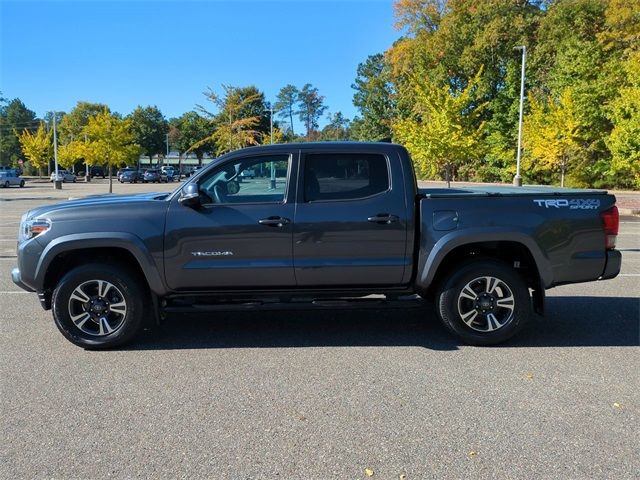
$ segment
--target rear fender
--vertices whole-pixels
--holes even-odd
[[[505,228],[495,228],[488,231],[486,227],[458,230],[449,233],[440,238],[428,253],[424,247],[420,248],[416,287],[420,290],[426,291],[434,279],[440,265],[451,251],[458,247],[470,244],[489,242],[509,241],[522,244],[529,250],[535,262],[543,287],[552,285],[553,277],[551,266],[548,259],[530,235],[520,232]]]

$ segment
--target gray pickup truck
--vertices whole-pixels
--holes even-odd
[[[542,314],[545,290],[557,285],[613,278],[620,272],[621,254],[615,248],[619,220],[614,196],[603,191],[524,187],[443,188],[418,189],[409,153],[399,145],[379,143],[309,143],[254,147],[232,152],[212,162],[172,193],[93,196],[34,209],[23,216],[18,238],[18,267],[12,271],[13,281],[25,290],[36,292],[44,309],[53,309],[54,322],[65,337],[77,345],[92,349],[112,347],[130,341],[146,320],[159,320],[169,313],[261,308],[324,308],[420,306],[424,300],[434,304],[443,324],[464,342],[477,345],[495,344],[509,339],[523,327],[534,310]],[[241,174],[252,170],[253,178]]]

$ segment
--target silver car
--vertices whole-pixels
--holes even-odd
[[[0,184],[3,188],[7,188],[13,185],[16,185],[20,187],[24,187],[25,183],[24,179],[20,178],[18,174],[13,170],[2,170],[0,173]]]
[[[58,175],[57,180],[63,182],[70,182],[75,183],[76,181],[76,175],[73,173],[66,170],[63,170],[59,169],[58,171]],[[50,178],[50,182],[54,182],[56,174],[53,171]]]

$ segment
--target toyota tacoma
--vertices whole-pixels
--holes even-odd
[[[158,321],[169,313],[261,308],[354,308],[433,304],[444,325],[467,344],[486,345],[505,341],[520,331],[535,311],[543,312],[545,290],[558,285],[613,278],[620,272],[621,254],[615,248],[619,220],[614,196],[604,191],[530,187],[418,188],[408,150],[392,143],[336,143],[275,144],[238,150],[217,158],[172,193],[92,196],[33,209],[22,217],[18,238],[17,268],[12,271],[13,281],[23,289],[37,293],[43,309],[52,309],[56,327],[72,343],[90,349],[113,347],[131,341],[146,320]]]

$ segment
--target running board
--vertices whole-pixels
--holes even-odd
[[[244,311],[267,310],[307,310],[340,309],[378,309],[409,308],[420,308],[425,305],[425,301],[417,295],[409,295],[390,299],[380,295],[373,295],[369,297],[359,298],[315,299],[294,299],[284,302],[276,300],[272,301],[265,300],[237,301],[209,303],[178,304],[174,303],[162,306],[162,313],[191,313],[221,311]]]

